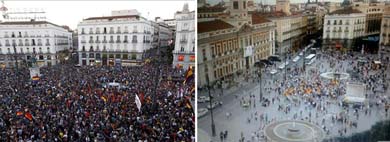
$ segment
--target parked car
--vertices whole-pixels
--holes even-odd
[[[208,111],[208,109],[204,108],[200,108],[196,111],[198,112],[198,116],[196,117],[200,118],[206,115]]]
[[[291,61],[296,62],[300,60],[300,58],[301,57],[297,56]]]
[[[276,69],[272,69],[270,72],[271,75],[273,75],[277,73],[277,70]]]
[[[210,101],[210,97],[206,96],[199,96],[197,102],[201,103],[208,102]]]
[[[218,106],[222,105],[222,101],[215,101],[217,102],[213,102],[211,108],[210,105],[207,105],[208,110],[209,109],[213,109]]]

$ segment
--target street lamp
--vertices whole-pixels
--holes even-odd
[[[213,115],[212,101],[213,99],[210,92],[210,87],[211,89],[209,82],[209,78],[208,75],[206,79],[207,81],[208,93],[210,101],[209,100],[210,108],[211,118],[211,122],[212,136],[215,137],[216,135],[215,125]]]
[[[262,61],[258,61],[260,62],[256,62],[255,65],[255,66],[259,68],[259,86],[260,84],[259,88],[260,92],[259,93],[259,101],[262,102],[263,95],[262,92],[262,70],[260,70],[266,66],[266,65],[267,64]]]
[[[16,44],[14,41],[12,45],[13,46],[14,52],[15,65],[16,69],[16,74],[20,73],[19,72],[18,65],[18,58],[17,60],[18,56],[17,58]]]

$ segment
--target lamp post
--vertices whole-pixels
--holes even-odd
[[[213,115],[212,101],[213,99],[210,92],[210,87],[211,89],[209,82],[208,75],[206,79],[207,80],[208,92],[209,97],[210,101],[209,100],[210,108],[211,118],[211,122],[212,136],[215,137],[216,135],[215,125]]]
[[[260,61],[258,62],[256,62],[255,65],[256,66],[260,69],[258,70],[259,74],[259,86],[260,84],[259,88],[260,92],[259,90],[259,101],[261,102],[263,101],[262,86],[262,69],[265,65],[266,66],[264,62]]]
[[[17,53],[16,48],[16,43],[13,43],[14,55],[15,61],[16,73],[18,74],[19,73],[18,64],[18,60],[17,57],[18,59],[17,55],[16,51]]]

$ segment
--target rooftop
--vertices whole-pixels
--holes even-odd
[[[13,22],[4,22],[0,23],[0,25],[28,25],[43,24],[51,24],[51,25],[59,27],[65,29],[63,26],[60,26],[47,21],[15,21]],[[66,30],[68,30],[67,28]]]
[[[107,20],[117,19],[130,18],[137,18],[137,19],[141,16],[135,15],[125,15],[121,16],[111,16],[97,17],[91,17],[83,20],[102,20],[106,19]]]
[[[198,9],[198,13],[202,13],[213,12],[224,12],[222,11],[226,10],[226,8],[218,5],[214,6],[208,7],[207,6],[199,7]]]
[[[359,13],[363,13],[361,11],[351,8],[353,7],[348,7],[346,8],[340,9],[335,11],[331,13],[330,14],[330,15],[337,14],[348,14]]]
[[[272,22],[263,16],[261,15],[263,14],[257,13],[253,13],[252,16],[252,24],[260,24],[268,22]]]
[[[231,25],[230,24],[225,22],[221,20],[214,20],[212,21],[198,22],[198,33],[202,33],[214,31],[226,29],[233,28],[235,27]]]

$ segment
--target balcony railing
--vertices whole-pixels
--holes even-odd
[[[100,31],[96,31],[96,34],[100,34]]]
[[[109,43],[114,43],[114,41],[112,40],[110,40]]]
[[[22,37],[28,37],[28,35],[26,34]]]
[[[18,46],[23,46],[23,43],[19,43]]]
[[[121,34],[121,31],[118,31],[115,33],[120,34]]]
[[[137,40],[132,40],[132,43],[137,43]]]
[[[120,43],[121,41],[120,40],[116,40],[116,43]]]
[[[89,43],[94,43],[93,40],[89,40]]]
[[[21,36],[23,35],[18,35],[19,38],[23,37]]]
[[[138,31],[134,31],[136,30],[132,31],[132,33],[138,33]]]
[[[81,34],[85,34],[84,30],[83,32],[82,30]]]
[[[114,34],[114,31],[113,30],[108,32],[111,34]]]
[[[103,40],[102,43],[107,43],[107,40]]]
[[[127,43],[128,43],[128,40],[125,40],[122,42]]]
[[[124,31],[125,34],[128,34],[130,32],[128,31]]]
[[[5,35],[4,38],[9,38],[9,35]]]
[[[187,40],[183,39],[182,40],[181,38],[180,43],[187,43]]]
[[[45,35],[45,37],[49,37],[49,35]]]
[[[29,43],[25,43],[25,46],[30,46],[30,44]]]
[[[90,30],[89,34],[93,34],[92,30],[91,32]]]
[[[42,46],[42,43],[38,43],[37,46]]]
[[[46,43],[45,46],[50,46],[50,43]]]
[[[86,41],[85,40],[81,40],[81,43],[86,43]]]
[[[100,40],[96,40],[95,43],[100,43]]]

